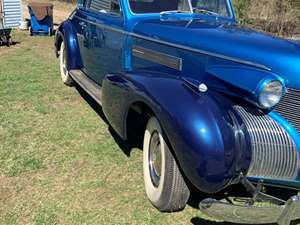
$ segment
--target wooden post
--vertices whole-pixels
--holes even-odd
[[[4,15],[3,16],[4,11],[3,13],[2,3],[2,0],[0,0],[0,19],[3,19]]]

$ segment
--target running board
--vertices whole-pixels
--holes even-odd
[[[69,73],[75,82],[78,84],[100,105],[102,105],[101,100],[102,95],[101,86],[97,85],[94,81],[89,78],[88,77],[85,73],[80,70],[70,70]]]

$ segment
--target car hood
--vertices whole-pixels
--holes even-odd
[[[221,22],[216,20],[210,21],[204,19],[182,20],[177,19],[171,20],[152,19],[141,21],[134,26],[133,32],[139,35],[146,36],[153,39],[190,48],[208,52],[217,55],[225,56],[225,58],[234,58],[240,60],[262,65],[268,68],[274,73],[282,77],[285,81],[288,87],[296,88],[300,88],[300,45],[295,42],[282,39],[269,35],[257,32],[253,30],[240,27],[238,25]]]

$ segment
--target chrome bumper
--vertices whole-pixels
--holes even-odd
[[[201,211],[208,216],[216,219],[234,223],[253,224],[262,224],[277,223],[280,225],[290,225],[291,221],[295,220],[300,219],[300,196],[293,196],[283,205],[256,206],[238,205],[233,204],[219,201],[211,198],[206,199],[201,202],[199,206]]]

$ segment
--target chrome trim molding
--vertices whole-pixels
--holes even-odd
[[[256,109],[244,108],[240,106],[235,106],[236,111],[239,113],[245,124],[249,133],[252,145],[252,159],[247,176],[263,178],[289,180],[296,180],[300,166],[300,157],[295,144],[293,140],[285,130],[274,120],[271,117]]]
[[[295,127],[295,128],[298,132],[300,135],[300,90],[293,89],[289,88],[286,94],[280,103],[275,107],[275,111],[277,112],[293,126]]]
[[[98,23],[87,20],[82,18],[78,16],[73,17],[83,21],[94,25],[100,27],[107,29],[127,35],[146,40],[158,43],[185,50],[190,51],[201,54],[222,59],[227,60],[238,63],[266,70],[271,71],[271,69],[264,65],[245,60],[240,59],[238,58],[227,56],[220,54],[206,51],[193,48],[164,41],[149,37],[130,32],[125,31],[120,29],[109,26],[102,23]]]
[[[138,46],[134,45],[132,50],[133,54],[133,56],[159,64],[174,69],[181,71],[182,71],[182,59],[166,54],[148,49]]]

